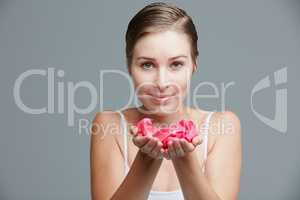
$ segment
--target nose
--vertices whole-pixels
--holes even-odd
[[[168,75],[166,69],[165,71],[164,67],[160,67],[158,71],[157,70],[156,84],[158,88],[160,91],[161,92],[162,92],[169,87],[170,84],[169,79],[170,76]]]

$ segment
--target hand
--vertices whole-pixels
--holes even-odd
[[[163,154],[163,151],[162,146],[163,146],[162,142],[158,139],[149,134],[145,136],[139,135],[137,133],[137,127],[135,126],[131,126],[130,130],[130,134],[133,136],[132,140],[135,145],[140,149],[140,151],[144,153],[152,158],[157,159],[162,159],[163,157],[162,152]]]
[[[169,160],[178,157],[182,157],[188,154],[193,151],[194,151],[195,148],[202,143],[202,139],[200,139],[199,134],[192,139],[192,142],[188,142],[186,139],[180,138],[170,138],[169,142],[168,143],[168,147],[165,151],[164,149],[163,153],[162,153],[165,158]]]

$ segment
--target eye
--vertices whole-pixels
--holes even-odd
[[[183,62],[181,62],[177,61],[177,62],[172,63],[171,68],[177,70],[175,69],[179,69],[183,66]]]
[[[141,64],[141,66],[142,68],[147,70],[152,68],[153,66],[154,65],[150,62],[145,62]]]

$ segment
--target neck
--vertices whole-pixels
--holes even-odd
[[[152,112],[148,113],[146,112],[149,111],[143,104],[140,108],[142,110],[147,111],[145,112],[141,112],[142,118],[143,118],[147,117],[152,119],[154,124],[169,124],[167,125],[174,123],[179,120],[183,118],[188,118],[189,114],[189,109],[185,106],[184,105],[180,106],[178,110],[176,112],[168,113],[150,113]]]

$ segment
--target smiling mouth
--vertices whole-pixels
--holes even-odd
[[[164,103],[165,102],[174,96],[175,95],[171,95],[165,96],[167,95],[163,96],[155,96],[151,95],[152,100],[157,103]]]
[[[171,97],[175,95],[174,93],[166,94],[162,94],[152,93],[154,94],[149,93],[150,96],[157,98],[162,98]]]
[[[153,96],[155,98],[165,98],[173,96],[174,95],[150,95]]]

